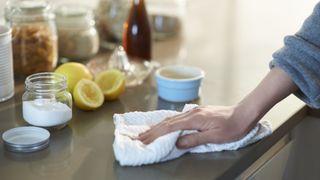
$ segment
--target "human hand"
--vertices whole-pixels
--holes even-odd
[[[157,138],[168,133],[179,130],[198,130],[198,132],[180,137],[177,142],[177,146],[180,148],[188,148],[207,143],[224,143],[234,141],[244,136],[274,105],[293,92],[295,92],[298,88],[288,75],[278,67],[274,67],[259,84],[259,85],[235,106],[207,106],[199,107],[184,113],[166,119],[145,132],[139,135],[138,140],[142,141],[145,144],[149,144]]]
[[[191,134],[185,135],[179,138],[176,145],[180,148],[187,148],[194,147],[201,144],[212,143],[224,143],[234,141],[241,138],[247,133],[249,124],[242,121],[243,115],[237,111],[235,106],[200,106],[181,114],[174,116],[166,118],[165,120],[154,126],[145,132],[139,134],[138,140],[142,141],[144,144],[148,144],[152,142],[159,137],[174,131],[181,130],[198,130],[198,132]]]

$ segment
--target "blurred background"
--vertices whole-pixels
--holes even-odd
[[[258,47],[254,50],[261,58],[267,62],[271,59],[271,54],[282,45],[284,35],[294,34],[302,24],[304,19],[311,13],[314,6],[319,0],[264,0],[260,1],[252,0],[203,0],[199,1],[185,0],[146,0],[147,7],[149,11],[156,5],[169,2],[181,2],[185,3],[185,11],[183,12],[185,33],[188,33],[188,37],[185,39],[188,43],[183,52],[178,52],[184,56],[188,56],[185,53],[189,50],[199,50],[199,53],[209,53],[212,58],[229,58],[227,57],[218,57],[222,54],[227,54],[239,57],[250,58],[251,49],[245,47]],[[104,2],[130,2],[130,0],[92,0],[88,1],[84,0],[50,0],[55,6],[64,3],[78,3],[87,5],[95,9],[102,4],[107,4]],[[207,34],[212,43],[210,46],[199,46],[201,43],[202,34]],[[5,4],[6,0],[0,0],[0,22],[4,23],[3,17]],[[227,51],[239,50],[242,52],[221,53],[221,51]],[[209,15],[212,18],[202,18]]]
[[[206,99],[201,103],[208,104],[218,104],[222,103],[232,104],[234,101],[253,88],[269,70],[268,65],[272,57],[273,52],[282,47],[284,36],[294,34],[301,26],[305,18],[309,16],[318,0],[264,0],[260,1],[252,0],[203,0],[199,1],[185,0],[145,0],[149,13],[158,7],[163,10],[171,7],[161,5],[172,2],[177,2],[183,4],[182,8],[183,28],[184,38],[176,45],[172,45],[171,40],[163,41],[154,46],[153,50],[154,59],[158,61],[163,65],[168,62],[199,66],[204,69],[208,76],[213,77],[212,80],[206,80],[205,84],[209,85],[203,88],[204,94],[210,94],[212,87],[216,87],[215,92],[221,92],[212,95],[211,99]],[[87,5],[95,9],[101,8],[108,3],[130,2],[130,0],[93,0],[89,1],[81,0],[50,0],[55,5],[62,3],[78,3]],[[3,24],[3,12],[6,0],[0,0],[0,9],[1,21]],[[254,75],[247,78],[246,74]],[[205,59],[199,59],[199,57],[205,57]],[[222,78],[228,80],[223,82]]]
[[[187,5],[187,9],[191,10],[187,13],[192,13],[193,8],[211,8],[214,10],[210,16],[212,16],[213,20],[217,18],[224,20],[224,17],[228,16],[232,13],[238,22],[242,22],[242,24],[237,24],[237,26],[244,26],[249,23],[255,22],[255,26],[251,28],[263,29],[266,27],[271,30],[275,28],[272,27],[277,27],[280,36],[284,33],[291,33],[295,31],[300,25],[307,15],[310,14],[312,9],[318,0],[268,0],[257,1],[253,0],[203,0],[199,1],[185,0],[181,1],[186,1]],[[96,8],[100,0],[92,0],[88,1],[84,0],[50,0],[53,4],[68,3],[79,3],[87,5],[93,8]],[[0,0],[0,17],[3,18],[3,11],[5,4],[6,0]],[[150,4],[154,2],[161,2],[161,0],[146,0],[146,4]],[[275,18],[279,19],[275,22],[284,22],[280,24],[273,23],[271,19]],[[112,1],[122,1],[120,0],[109,0]],[[269,35],[276,33],[274,32]]]
[[[319,0],[264,0],[260,1],[252,0],[203,0],[199,1],[185,0],[146,0],[147,7],[149,11],[155,4],[158,5],[164,3],[176,1],[185,3],[185,11],[183,12],[185,33],[192,34],[186,40],[189,47],[180,53],[185,53],[189,50],[201,48],[201,53],[210,53],[213,58],[222,58],[214,56],[222,54],[217,51],[224,51],[228,45],[230,50],[235,49],[244,49],[244,52],[238,52],[237,56],[241,56],[245,54],[245,58],[250,58],[248,51],[252,50],[245,47],[251,47],[253,43],[256,48],[254,52],[260,54],[262,60],[270,61],[271,53],[282,46],[283,37],[296,32],[302,24],[304,19],[311,13],[314,6]],[[88,1],[84,0],[50,0],[55,6],[63,3],[78,3],[87,5],[95,9],[100,5],[106,2],[130,2],[130,0],[92,0]],[[208,34],[208,38],[213,40],[211,46],[199,46],[203,33]],[[5,4],[6,0],[0,0],[0,22],[4,23],[3,17]],[[209,15],[212,18],[202,18]],[[226,44],[221,44],[221,42],[226,42]],[[209,26],[207,24],[215,24]],[[210,13],[208,15],[208,8]],[[203,11],[199,10],[204,9]]]

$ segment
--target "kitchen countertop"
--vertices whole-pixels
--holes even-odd
[[[45,179],[97,179],[211,179],[218,178],[225,179],[237,177],[264,153],[298,122],[296,116],[304,114],[306,110],[305,104],[293,96],[287,98],[272,109],[264,118],[270,121],[276,133],[255,144],[237,151],[200,154],[188,154],[176,160],[153,165],[138,167],[122,167],[115,161],[112,149],[114,127],[112,117],[114,113],[122,113],[132,111],[144,111],[160,109],[181,109],[184,104],[167,102],[158,98],[153,75],[151,75],[142,85],[127,89],[124,95],[117,101],[107,102],[100,108],[91,112],[85,112],[73,107],[73,117],[68,126],[60,130],[52,132],[50,145],[47,149],[34,153],[26,154],[12,153],[5,150],[2,146],[3,142],[0,139],[0,169],[1,179],[22,179],[29,180]],[[252,0],[245,0],[241,4],[236,1],[212,1],[208,0],[207,3],[193,1],[188,4],[185,20],[186,24],[184,36],[170,39],[155,43],[153,51],[154,59],[162,64],[184,64],[197,66],[205,70],[206,76],[203,83],[201,97],[193,103],[203,104],[230,105],[236,103],[258,84],[260,80],[268,71],[268,62],[270,61],[272,52],[282,45],[282,36],[286,33],[292,33],[301,25],[302,16],[309,14],[314,4],[310,3],[300,12],[296,13],[296,6],[289,7],[286,12],[278,12],[278,18],[273,19],[275,13],[266,7],[272,7],[272,3],[278,3],[274,0],[266,2],[262,5]],[[0,103],[0,134],[10,128],[25,125],[21,112],[21,97],[25,87],[20,79],[16,79],[15,96],[8,101]],[[102,53],[96,58],[90,59],[89,64],[100,59],[106,58],[108,53]],[[279,24],[283,24],[286,16],[291,16],[291,20],[285,20],[288,25],[279,30]],[[268,26],[258,19],[273,20],[273,24]],[[253,20],[252,16],[258,18]],[[254,6],[258,9],[250,8]]]

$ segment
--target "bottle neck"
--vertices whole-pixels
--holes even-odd
[[[133,0],[132,2],[132,6],[129,14],[129,18],[138,18],[141,20],[139,21],[148,22],[148,15],[147,10],[145,5],[144,0]]]
[[[38,73],[28,76],[25,81],[26,89],[27,91],[36,93],[45,94],[53,94],[58,93],[64,91],[66,91],[67,87],[67,81],[66,77],[62,74],[51,72],[45,72],[43,73]]]
[[[133,0],[132,4],[133,2],[133,6],[137,6],[141,8],[145,8],[145,4],[144,0]]]
[[[136,5],[141,4],[139,3],[144,4],[144,0],[133,0],[133,3]]]

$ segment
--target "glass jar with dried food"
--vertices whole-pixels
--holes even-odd
[[[156,40],[164,40],[179,35],[183,35],[183,27],[185,23],[186,7],[186,0],[146,0],[147,8],[150,18],[149,16],[151,27],[152,27],[153,37]]]
[[[60,57],[69,59],[71,61],[76,61],[83,60],[90,57],[94,55],[98,52],[99,48],[99,37],[97,31],[95,27],[95,22],[92,10],[89,7],[77,4],[64,4],[57,7],[55,11],[58,34],[59,55]]]
[[[100,0],[96,11],[97,23],[100,39],[100,43],[101,47],[108,49],[113,49],[117,46],[115,45],[121,44],[123,31],[123,23],[126,21],[131,4],[131,0]]]
[[[12,34],[13,38],[12,44],[13,48],[14,71],[16,75],[26,76],[38,72],[49,71],[53,71],[57,64],[57,39],[56,26],[54,20],[55,17],[51,10],[49,2],[42,0],[12,0],[7,3],[6,14],[5,16],[7,21],[11,26],[13,30]]]

